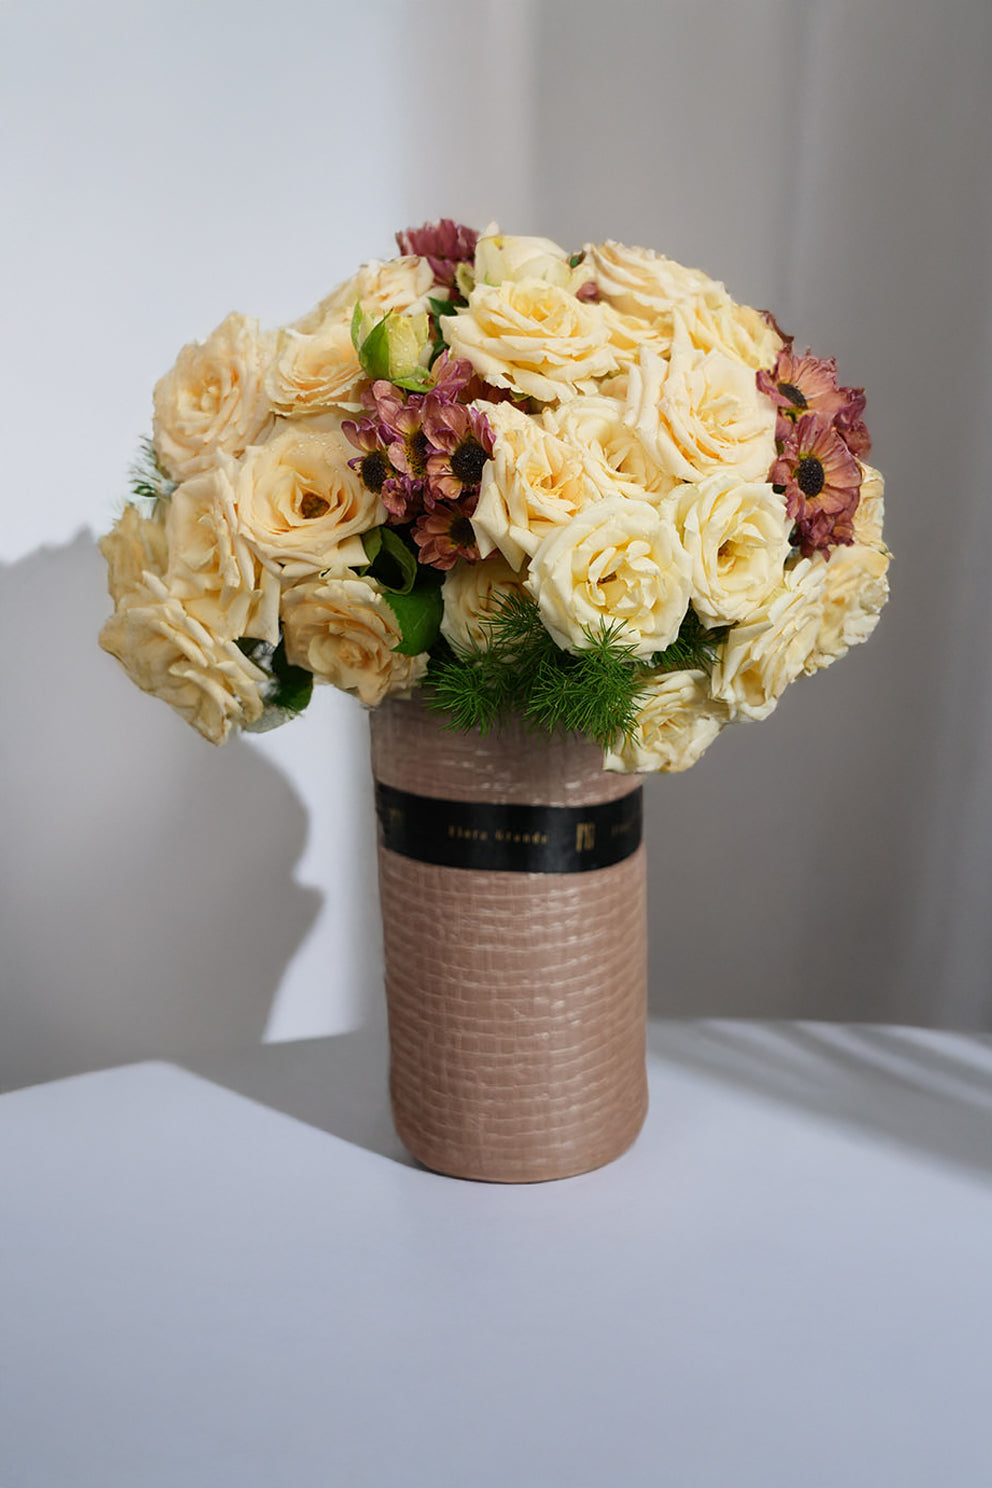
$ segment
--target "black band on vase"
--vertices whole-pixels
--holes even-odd
[[[420,796],[377,782],[375,792],[380,844],[395,853],[426,863],[463,869],[549,873],[575,873],[609,867],[634,854],[642,839],[642,791],[640,787],[617,800],[581,807],[456,801]]]

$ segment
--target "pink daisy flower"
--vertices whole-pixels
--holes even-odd
[[[481,411],[458,403],[437,405],[429,394],[425,406],[424,429],[432,449],[427,461],[427,478],[433,495],[438,499],[457,500],[467,493],[477,491],[485,464],[493,455],[493,434],[487,419]]]
[[[442,570],[449,570],[459,558],[472,562],[478,561],[480,557],[470,519],[476,500],[472,498],[458,505],[448,502],[439,502],[432,511],[420,517],[412,529],[412,535],[420,550],[418,556],[421,563]]]
[[[347,463],[359,473],[364,485],[382,500],[392,523],[410,521],[423,510],[422,486],[394,468],[389,456],[388,434],[381,420],[370,418],[359,421],[347,420],[342,422],[342,432],[361,453]]]
[[[772,399],[778,410],[776,437],[780,442],[788,440],[792,425],[806,413],[817,413],[830,423],[846,404],[845,392],[837,387],[835,360],[796,355],[788,348],[780,353],[772,372],[758,370],[756,379],[759,389]]]
[[[849,395],[849,402],[836,416],[835,427],[852,454],[859,458],[866,458],[871,451],[872,442],[863,418],[866,401],[864,390],[859,388],[846,388],[841,390]]]
[[[807,414],[800,418],[770,472],[769,478],[772,484],[784,491],[788,515],[794,519],[800,552],[807,558],[816,550],[853,541],[853,518],[860,497],[861,471],[841,437],[825,419],[816,414]]]

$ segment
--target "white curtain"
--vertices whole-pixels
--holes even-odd
[[[271,323],[299,312],[362,259],[391,252],[390,229],[443,215],[551,236],[572,247],[611,235],[707,268],[744,301],[774,309],[800,345],[837,358],[842,381],[866,385],[875,461],[886,475],[892,599],[874,638],[827,673],[794,686],[766,724],[730,729],[689,775],[648,780],[654,1008],[661,1013],[876,1019],[992,1028],[992,723],[984,571],[992,539],[985,431],[991,420],[990,211],[992,12],[984,0],[749,0],[733,7],[711,0],[376,0],[362,8],[293,0],[282,6],[166,3],[39,7],[13,0],[0,7],[0,85],[8,122],[0,140],[0,190],[6,218],[0,553],[5,652],[3,975],[0,984],[0,1085],[195,1045],[332,1032],[375,1015],[379,969],[362,717],[345,699],[325,697],[299,725],[216,755],[116,675],[92,640],[106,606],[91,531],[108,526],[134,444],[147,425],[150,386],[184,339],[204,333],[235,305]]]

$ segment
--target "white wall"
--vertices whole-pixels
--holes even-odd
[[[681,1011],[867,1016],[992,1025],[990,917],[992,800],[985,562],[992,538],[983,437],[990,410],[990,126],[986,98],[992,14],[982,1],[753,0],[735,8],[710,0],[372,0],[368,3],[52,3],[0,5],[0,202],[3,208],[0,589],[7,686],[0,784],[5,825],[0,1018],[0,1085],[149,1053],[325,1032],[353,1025],[378,1009],[379,964],[363,714],[350,700],[324,692],[300,724],[214,752],[160,705],[139,695],[94,644],[107,604],[93,538],[117,512],[135,443],[149,425],[151,387],[182,344],[237,307],[273,324],[299,313],[365,258],[390,253],[394,229],[444,214],[579,242],[606,235],[648,243],[721,276],[741,299],[776,307],[803,343],[838,356],[844,380],[867,383],[877,462],[888,474],[893,601],[872,644],[823,677],[793,689],[768,724],[729,732],[691,775],[648,783],[659,1005]]]
[[[360,7],[293,0],[276,8],[227,0],[34,4],[0,4],[0,195],[5,223],[0,303],[6,353],[0,361],[0,607],[12,670],[2,742],[3,880],[0,914],[0,1086],[146,1054],[338,1031],[377,1013],[382,988],[365,716],[354,701],[322,689],[301,723],[215,752],[161,705],[141,696],[94,643],[109,604],[95,539],[119,512],[138,439],[149,429],[151,388],[186,340],[204,335],[233,307],[273,324],[295,317],[368,258],[393,253],[395,230],[444,214],[528,222],[530,105],[526,3],[379,0]],[[480,175],[465,130],[480,107],[506,109],[500,153]],[[435,112],[442,73],[449,107]]]

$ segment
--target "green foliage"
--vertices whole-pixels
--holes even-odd
[[[443,317],[457,314],[458,304],[452,299],[429,298],[427,302],[433,316],[437,320]]]
[[[388,379],[390,370],[388,313],[377,322],[362,340],[360,333],[362,324],[362,310],[360,302],[357,301],[351,324],[351,337],[365,375],[374,381],[380,379]]]
[[[177,483],[168,476],[159,463],[151,439],[146,437],[141,440],[139,454],[129,471],[129,482],[132,498],[155,502],[170,497],[176,488]]]
[[[404,655],[415,656],[429,650],[438,638],[443,609],[440,586],[435,582],[426,581],[413,588],[408,593],[388,592],[383,596],[396,616],[402,635],[402,641],[393,649]]]
[[[604,626],[598,634],[588,634],[588,647],[576,656],[559,648],[543,625],[535,602],[515,591],[501,597],[483,643],[457,653],[447,647],[432,657],[426,680],[426,696],[430,706],[450,715],[451,727],[462,732],[476,727],[485,734],[511,712],[518,712],[538,730],[576,732],[591,737],[605,747],[631,732],[643,683],[643,673],[633,660],[631,649],[620,640],[620,625]]]
[[[355,570],[362,575],[368,575],[377,580],[385,590],[395,593],[408,594],[412,590],[418,575],[418,565],[415,553],[409,545],[393,527],[381,526],[363,534],[362,541],[368,561],[367,567]]]
[[[677,637],[666,650],[655,654],[649,663],[654,670],[672,671],[686,669],[709,670],[716,660],[719,650],[729,634],[730,626],[706,629],[690,604],[683,620]]]
[[[287,660],[283,639],[275,646],[260,639],[244,637],[235,642],[242,652],[268,675],[268,683],[264,690],[265,709],[257,723],[245,726],[248,731],[263,732],[277,726],[302,713],[310,701],[313,687],[313,676],[308,670],[291,665]]]
[[[448,716],[452,730],[490,732],[511,713],[518,713],[539,732],[575,732],[596,741],[604,749],[631,735],[651,671],[691,667],[709,668],[719,643],[716,632],[706,631],[690,607],[676,641],[648,665],[636,659],[619,622],[601,625],[600,631],[586,631],[587,644],[577,655],[560,649],[542,623],[536,603],[527,596],[514,591],[501,597],[482,643],[457,652],[442,642],[434,649],[424,686],[425,699],[433,709]]]

